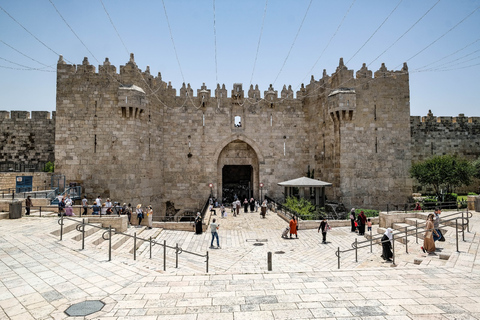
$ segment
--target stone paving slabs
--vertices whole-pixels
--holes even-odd
[[[50,233],[59,228],[55,218],[32,217],[13,220],[0,220],[0,319],[157,319],[233,319],[396,319],[480,319],[480,272],[478,254],[480,214],[476,213],[471,223],[472,229],[461,246],[469,255],[460,252],[447,262],[438,261],[438,257],[422,257],[431,263],[414,265],[412,259],[423,255],[413,244],[409,246],[410,254],[397,252],[397,267],[383,264],[379,256],[380,246],[362,250],[357,263],[352,254],[342,257],[342,269],[338,270],[334,252],[338,246],[348,249],[357,235],[349,233],[347,228],[334,228],[328,236],[329,244],[320,247],[321,235],[315,230],[299,230],[299,240],[283,240],[280,236],[287,223],[269,212],[266,219],[261,219],[255,214],[243,214],[235,218],[220,219],[220,238],[222,249],[210,250],[211,272],[206,275],[203,260],[181,254],[179,269],[174,268],[174,261],[170,258],[167,272],[163,272],[163,261],[149,259],[144,247],[140,248],[137,262],[133,260],[131,255],[116,251],[112,261],[107,261],[107,253],[90,244],[85,250],[79,250],[79,242],[66,237],[60,242],[58,237]],[[201,253],[208,250],[211,234],[196,235],[185,232],[163,230],[156,240],[166,239],[169,244],[178,243],[183,249]],[[106,304],[101,310],[85,317],[70,317],[64,312],[70,306],[100,299]],[[283,255],[273,255],[273,271],[267,271],[266,259],[268,252],[285,251]],[[246,239],[268,239],[262,247],[256,247]],[[442,251],[452,251],[453,242],[448,236]],[[403,245],[396,244],[397,248],[405,250]]]

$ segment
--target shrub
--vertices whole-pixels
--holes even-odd
[[[378,210],[368,209],[364,209],[360,208],[355,210],[356,215],[358,216],[358,214],[362,211],[363,211],[366,217],[377,217],[379,215],[379,211]],[[349,217],[348,218],[349,220]]]
[[[42,171],[47,172],[54,172],[54,163],[49,161],[45,164],[44,170]]]
[[[469,192],[468,195],[475,196],[479,195],[478,194],[474,192]]]

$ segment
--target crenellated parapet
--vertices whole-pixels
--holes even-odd
[[[2,111],[4,110],[0,111],[0,122],[8,120],[14,121],[19,120],[30,120],[34,121],[41,120],[55,120],[55,118],[56,112],[54,111],[51,113],[47,111],[31,111],[33,112],[25,111]]]

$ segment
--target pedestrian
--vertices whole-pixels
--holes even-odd
[[[355,220],[356,220],[355,212],[355,208],[352,208],[350,212],[351,228],[351,232],[356,232]]]
[[[372,231],[372,222],[370,218],[368,218],[367,221],[367,231]]]
[[[259,204],[259,202],[257,201],[255,201],[255,212],[258,212]]]
[[[110,215],[111,213],[112,215],[112,203],[108,197],[105,203],[106,210],[106,214]]]
[[[151,205],[147,207],[147,215],[148,229],[152,229],[153,227],[153,210]]]
[[[26,211],[26,215],[30,215],[30,209],[32,206],[32,202],[30,194],[26,199],[25,202]]]
[[[202,218],[200,212],[197,212],[197,214],[195,218],[194,224],[195,230],[195,234],[202,234],[203,231],[202,226]]]
[[[383,236],[381,240],[382,246],[382,253],[381,257],[386,261],[391,262],[391,258],[393,258],[392,247],[393,235],[393,231],[391,228],[387,228],[387,229]]]
[[[236,217],[236,202],[235,200],[232,204],[232,212],[234,217]]]
[[[226,213],[225,206],[222,204],[221,203],[220,209],[221,213],[221,217],[224,218],[226,217]]]
[[[101,196],[100,198],[100,194],[95,200],[95,202],[97,205],[97,206],[101,207],[102,203],[101,200],[102,202]]]
[[[88,205],[88,201],[86,196],[84,196],[83,200],[82,198],[82,203],[83,211],[82,215],[87,215]]]
[[[236,214],[239,215],[240,213],[241,203],[239,199],[237,199],[235,203],[236,203]]]
[[[331,229],[325,217],[322,222],[321,221],[320,225],[318,229],[318,232],[322,231],[322,243],[325,244],[327,243],[326,240],[327,231]]]
[[[297,230],[297,221],[295,216],[293,216],[289,223],[290,233],[290,238],[292,238],[293,233],[298,239]]]
[[[363,211],[362,210],[358,216],[359,231],[359,235],[364,235],[365,231],[365,227],[367,219]]]
[[[427,218],[425,229],[424,242],[423,246],[421,248],[424,253],[433,254],[435,254],[436,249],[433,234],[437,234],[438,237],[437,231],[434,228],[434,224],[433,220],[434,218],[434,214],[429,214]]]
[[[434,229],[436,230],[436,234],[433,235],[433,237],[434,241],[441,240],[439,241],[444,241],[442,232],[441,231],[439,228],[440,223],[440,219],[441,209],[437,207],[434,212],[434,219],[433,221],[434,225]]]
[[[265,218],[267,210],[267,200],[265,199],[262,204],[261,207],[261,215],[264,219]]]
[[[74,216],[72,205],[73,204],[71,198],[67,195],[67,196],[65,200],[65,215],[70,216]]]
[[[220,225],[216,223],[216,219],[214,217],[212,221],[212,222],[210,225],[210,226],[212,237],[210,248],[214,248],[213,243],[215,238],[216,238],[217,244],[217,248],[220,249],[218,232],[219,226]]]
[[[254,212],[255,208],[255,202],[254,198],[251,198],[249,202],[250,210],[250,212]]]
[[[59,200],[58,207],[59,212],[58,215],[60,216],[64,214],[65,206],[65,202],[64,198],[62,198]]]
[[[244,209],[244,213],[248,213],[248,207],[249,203],[246,197],[243,203]]]
[[[124,204],[124,212],[127,216],[128,218],[128,224],[131,225],[131,216],[132,210],[130,202],[127,206],[124,202],[123,206]]]
[[[92,207],[92,215],[100,215],[100,211],[101,211],[100,205],[99,207],[95,201]]]
[[[209,206],[209,212],[213,212],[213,215],[216,215],[216,210],[215,210],[213,205],[211,203]]]
[[[102,203],[101,205],[101,209],[100,214],[102,215],[106,215],[107,213],[107,208],[105,204],[106,203]]]
[[[144,214],[143,216],[143,211],[141,207],[143,205],[139,204],[138,204],[136,208],[136,212],[138,221],[138,226],[141,226],[141,221],[142,221]]]

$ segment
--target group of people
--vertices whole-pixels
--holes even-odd
[[[138,226],[140,226],[142,221],[146,215],[147,223],[147,227],[152,230],[153,227],[153,209],[151,205],[143,209],[141,204],[139,204],[134,209],[130,203],[124,203],[121,206],[119,202],[112,202],[108,197],[104,203],[100,195],[94,200],[93,205],[89,207],[88,200],[86,196],[82,199],[82,208],[83,210],[82,215],[87,215],[89,208],[92,210],[92,215],[127,215],[129,227],[132,226],[132,214],[136,214],[138,222]],[[59,201],[59,215],[63,213],[68,216],[70,215],[74,215],[72,211],[69,212],[68,208],[71,208],[73,203],[67,195]]]
[[[372,226],[372,222],[370,218],[367,218],[363,211],[360,212],[356,218],[356,215],[355,208],[352,208],[350,212],[351,230],[351,232],[358,232],[359,235],[364,235],[365,233],[365,229],[366,225],[368,227],[367,231],[371,231]]]
[[[421,250],[425,253],[431,254],[435,254],[436,249],[435,242],[438,241],[445,241],[445,239],[440,229],[439,230],[441,209],[437,207],[432,215],[432,213],[428,214],[425,226],[424,241],[423,246],[421,246]],[[391,259],[393,256],[392,250],[393,232],[392,228],[388,228],[381,239],[383,248],[381,257],[386,261],[392,261]]]

